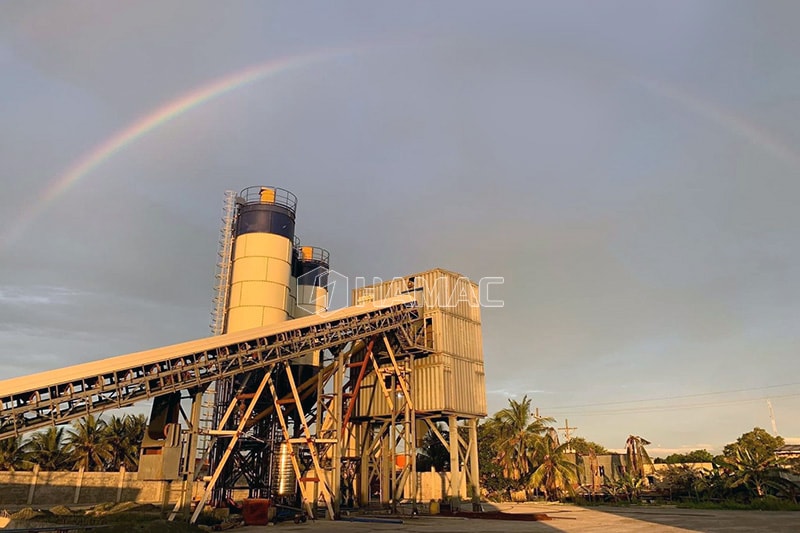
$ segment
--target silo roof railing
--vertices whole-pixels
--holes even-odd
[[[267,203],[285,207],[294,212],[296,211],[297,201],[297,196],[291,192],[282,188],[270,186],[252,186],[242,190],[239,194],[237,200],[245,205]],[[273,194],[264,195],[265,191],[267,192],[271,191]]]
[[[329,264],[329,254],[328,250],[322,248],[311,246],[301,246],[299,249],[299,256],[301,261],[304,262],[308,261],[310,262],[321,263],[327,265]]]

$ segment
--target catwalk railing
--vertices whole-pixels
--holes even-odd
[[[412,297],[403,296],[387,300],[345,308],[334,312],[297,319],[276,325],[217,336],[12,379],[0,382],[0,440],[51,425],[61,424],[88,414],[132,405],[140,401],[178,391],[202,388],[221,378],[272,366],[280,362],[300,357],[312,351],[329,349],[379,333],[402,329],[420,319],[421,313]]]

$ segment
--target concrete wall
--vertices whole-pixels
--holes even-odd
[[[0,471],[0,505],[11,505],[51,506],[60,505],[86,505],[110,502],[130,501],[159,504],[174,504],[179,496],[181,482],[144,481],[138,480],[136,472],[127,472],[123,469],[119,472],[90,472]],[[428,502],[432,500],[447,501],[451,473],[430,471],[417,473],[417,502]],[[193,488],[194,499],[198,498],[202,489],[202,482],[196,482]],[[467,500],[467,488],[462,471],[461,498]],[[247,497],[247,490],[242,490],[233,496],[241,498]],[[406,494],[410,494],[411,484],[409,479],[406,486]]]
[[[32,471],[20,471],[14,472],[0,471],[0,503],[8,505],[75,505],[127,501],[154,503],[176,502],[179,495],[180,483],[175,481],[173,488],[169,482],[138,480],[136,472],[125,472],[123,468],[120,472],[68,472],[64,471],[48,472],[36,470]]]

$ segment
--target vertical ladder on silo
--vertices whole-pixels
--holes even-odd
[[[226,191],[225,195],[218,253],[218,260],[215,277],[215,295],[213,301],[212,321],[210,327],[213,335],[221,335],[224,330],[230,283],[230,277],[232,265],[233,231],[236,203],[236,191]]]

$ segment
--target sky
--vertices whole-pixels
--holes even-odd
[[[800,184],[800,34],[796,30],[800,4],[788,1],[473,2],[141,1],[30,2],[9,0],[0,7],[0,379],[208,336],[223,193],[253,185],[278,185],[298,195],[297,233],[304,243],[330,249],[332,268],[350,277],[389,278],[440,267],[474,278],[502,276],[506,282],[492,293],[506,305],[481,312],[489,412],[529,395],[540,412],[576,428],[571,433],[619,449],[631,433],[651,440],[651,456],[706,447],[714,451],[756,426],[771,429],[769,398],[780,434],[800,438],[800,284],[798,235]],[[340,291],[333,304],[347,305]]]

